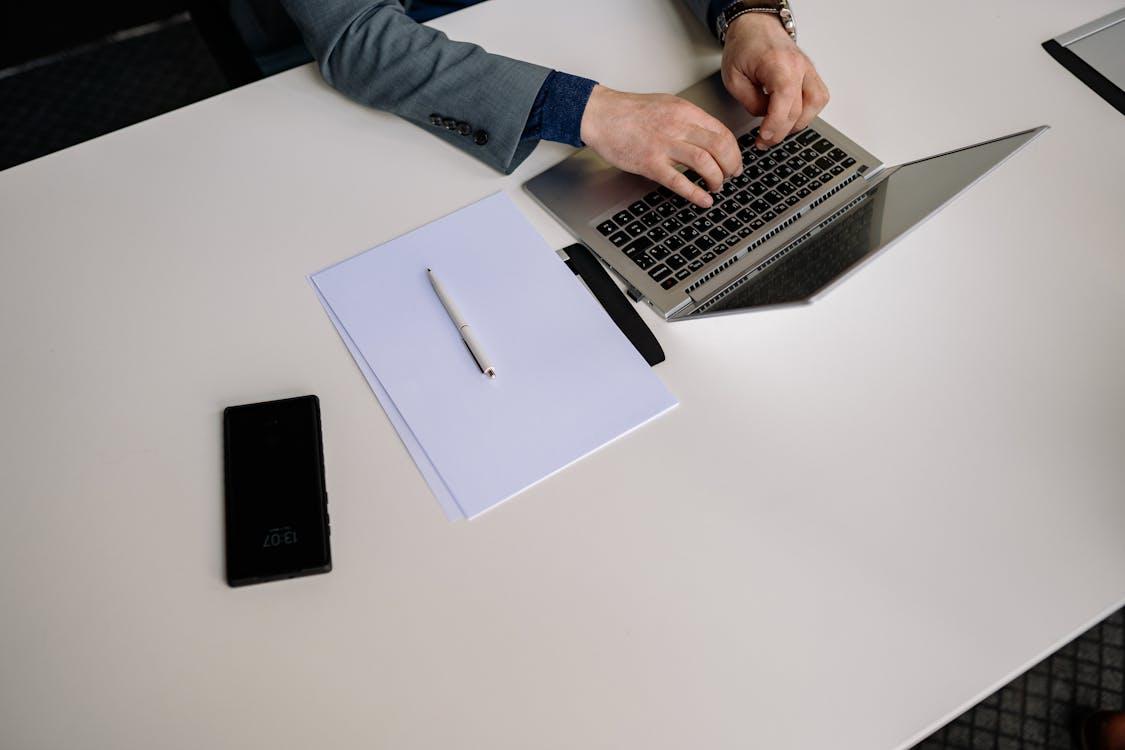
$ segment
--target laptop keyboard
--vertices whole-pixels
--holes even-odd
[[[738,139],[744,166],[743,174],[727,181],[718,193],[713,193],[714,203],[710,209],[700,208],[662,186],[596,226],[597,230],[666,290],[670,290],[688,279],[706,264],[728,252],[739,242],[771,224],[818,189],[838,178],[857,162],[849,155],[811,128],[792,134],[779,144],[764,152],[752,148],[759,132],[756,128]],[[706,190],[703,178],[690,169],[683,174]]]

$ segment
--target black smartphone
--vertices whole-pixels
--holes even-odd
[[[238,586],[331,571],[330,536],[325,480],[319,402],[315,395],[229,407],[224,412],[226,560],[228,585]]]

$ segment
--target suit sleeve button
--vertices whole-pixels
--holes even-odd
[[[472,132],[472,127],[468,123],[462,122],[458,124],[457,130],[459,134],[463,136],[469,136]]]
[[[442,125],[443,119],[440,115],[435,113],[430,115],[429,119],[432,125],[438,126]]]
[[[453,129],[456,125],[456,120],[449,118],[444,118],[441,124],[448,129]]]
[[[482,146],[487,144],[489,137],[488,132],[482,129],[481,130],[477,130],[474,136],[474,142],[478,145]]]

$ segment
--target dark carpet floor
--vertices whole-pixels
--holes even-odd
[[[1125,710],[1125,610],[1119,610],[916,746],[917,750],[1075,750],[1079,747],[1073,730],[1077,719],[1092,709]]]
[[[14,166],[214,95],[227,89],[226,81],[187,15],[149,33],[102,45],[0,78],[0,170]]]

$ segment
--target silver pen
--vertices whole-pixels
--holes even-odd
[[[439,300],[456,327],[462,339],[482,372],[490,378],[495,378],[496,374],[495,368],[490,364],[471,328],[446,292],[441,282],[434,274],[431,269],[427,268],[427,274],[430,282]]]

